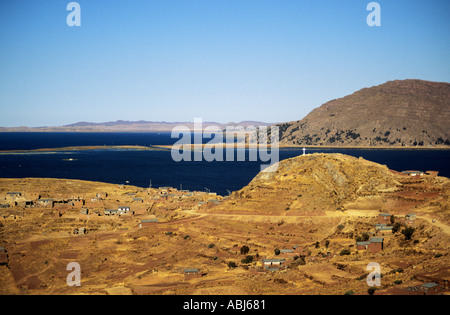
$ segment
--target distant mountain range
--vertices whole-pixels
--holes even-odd
[[[330,101],[315,109],[304,118],[300,120],[279,124],[280,130],[280,144],[290,146],[303,145],[326,146],[346,146],[359,147],[366,146],[411,147],[450,146],[450,84],[417,80],[395,80],[373,87],[365,88],[345,97]]]
[[[79,122],[62,126],[52,127],[0,127],[0,132],[170,132],[175,127],[181,125],[185,126],[194,131],[194,122],[156,122],[140,120],[142,121],[130,121],[118,120],[118,121],[98,123],[88,122]],[[231,122],[224,124],[225,123],[209,122],[202,122],[202,127],[205,128],[214,125],[224,130],[227,126],[240,126],[244,127],[253,126],[257,127],[264,126],[269,126],[273,124],[256,121],[243,121],[238,123]]]
[[[362,89],[352,94],[339,99],[332,100],[315,109],[301,120],[275,124],[280,128],[280,145],[287,146],[323,146],[374,147],[421,147],[450,146],[450,83],[433,82],[420,80],[395,80],[376,86]],[[58,127],[38,127],[32,128],[26,127],[0,128],[0,132],[39,132],[170,132],[176,125],[183,125],[194,131],[194,122],[172,122],[132,121],[119,120],[112,122],[97,123],[89,122],[80,122]],[[203,129],[212,125],[217,126],[224,130],[228,126],[269,126],[273,124],[256,121],[244,121],[237,123],[202,122]]]

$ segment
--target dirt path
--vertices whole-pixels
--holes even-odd
[[[438,220],[431,218],[428,216],[418,216],[416,217],[425,220],[431,224],[436,226],[442,229],[445,234],[450,235],[450,226]]]
[[[334,211],[328,212],[321,216],[297,216],[275,215],[259,215],[251,214],[247,215],[243,214],[237,214],[239,215],[231,214],[203,213],[199,213],[194,210],[185,210],[182,212],[188,214],[198,216],[195,219],[207,217],[226,218],[245,221],[266,221],[277,221],[282,220],[286,222],[295,222],[299,219],[310,218],[335,218],[339,217],[343,218],[348,217],[378,217],[379,212],[375,210],[347,210],[343,212]],[[422,219],[442,229],[445,234],[450,235],[450,226],[438,220],[431,218],[428,216],[418,216],[416,217]]]
[[[239,214],[208,213],[199,213],[194,210],[183,210],[183,214],[184,213],[197,216],[198,218],[211,217],[218,217],[229,218],[238,220],[263,221],[277,221],[282,220],[286,222],[294,222],[298,219],[311,218],[333,218],[356,217],[374,217],[378,216],[378,211],[364,210],[348,210],[344,212],[336,211],[326,211],[324,216],[314,215],[310,216],[306,215],[299,216],[279,215]]]

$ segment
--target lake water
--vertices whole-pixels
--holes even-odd
[[[53,152],[21,154],[0,154],[0,178],[46,177],[51,178],[63,178],[98,181],[124,185],[127,180],[131,186],[148,187],[151,181],[152,187],[170,186],[184,189],[216,192],[222,195],[227,195],[229,191],[239,190],[250,182],[260,171],[261,162],[242,161],[226,162],[173,162],[170,151],[98,150],[87,151]],[[70,146],[107,145],[169,145],[178,140],[170,138],[170,133],[0,133],[0,150],[27,150],[41,148],[54,148]],[[450,150],[430,150],[356,149],[327,149],[308,149],[307,153],[321,152],[326,153],[340,153],[364,158],[387,166],[392,169],[399,171],[412,169],[417,170],[437,170],[441,176],[450,177]],[[282,148],[280,152],[280,160],[297,156],[303,153],[299,148]]]

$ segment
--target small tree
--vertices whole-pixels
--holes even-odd
[[[413,234],[415,230],[413,227],[408,227],[403,230],[402,229],[402,234],[404,235],[406,240],[411,240]]]
[[[395,233],[399,231],[401,227],[401,224],[398,222],[396,222],[393,226],[392,232]]]
[[[328,241],[327,239],[325,242],[325,246],[327,249],[330,243],[329,239]]]
[[[250,250],[248,246],[245,245],[241,247],[240,252],[242,254],[247,254],[249,251]]]
[[[274,251],[275,256],[276,255],[279,255],[281,252],[277,247]]]
[[[395,216],[392,214],[390,217],[390,222],[392,226],[395,222]]]
[[[238,267],[237,266],[235,262],[231,261],[229,262],[228,263],[228,267],[231,269]]]

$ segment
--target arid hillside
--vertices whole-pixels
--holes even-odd
[[[448,123],[450,116],[450,84],[417,80],[395,80],[373,87],[362,89],[348,96],[330,101],[315,109],[301,120],[279,124],[281,143],[285,145],[315,145],[338,146],[446,146],[450,145],[450,131]]]
[[[436,205],[436,211],[440,208],[449,209],[448,198],[450,183],[448,179],[443,177],[430,176],[425,174],[419,178],[391,170],[385,166],[363,159],[340,154],[326,154],[316,153],[289,159],[279,162],[276,172],[261,172],[245,187],[239,191],[235,192],[219,206],[210,211],[221,211],[238,214],[259,214],[292,216],[301,215],[322,215],[326,212],[341,212],[348,210],[407,211],[402,206],[402,201],[406,199],[410,202]]]
[[[415,176],[389,170],[386,166],[340,154],[309,154],[280,162],[275,172],[258,174],[246,187],[226,197],[218,196],[212,193],[183,191],[168,187],[145,189],[139,187],[60,179],[1,179],[0,188],[0,294],[52,294],[217,295],[221,294],[234,295],[369,294],[375,290],[366,283],[368,263],[379,263],[383,276],[375,294],[440,294],[449,292],[450,270],[450,180],[430,172]],[[81,267],[81,286],[68,285],[68,267],[73,262]],[[431,285],[434,291],[427,291]]]

